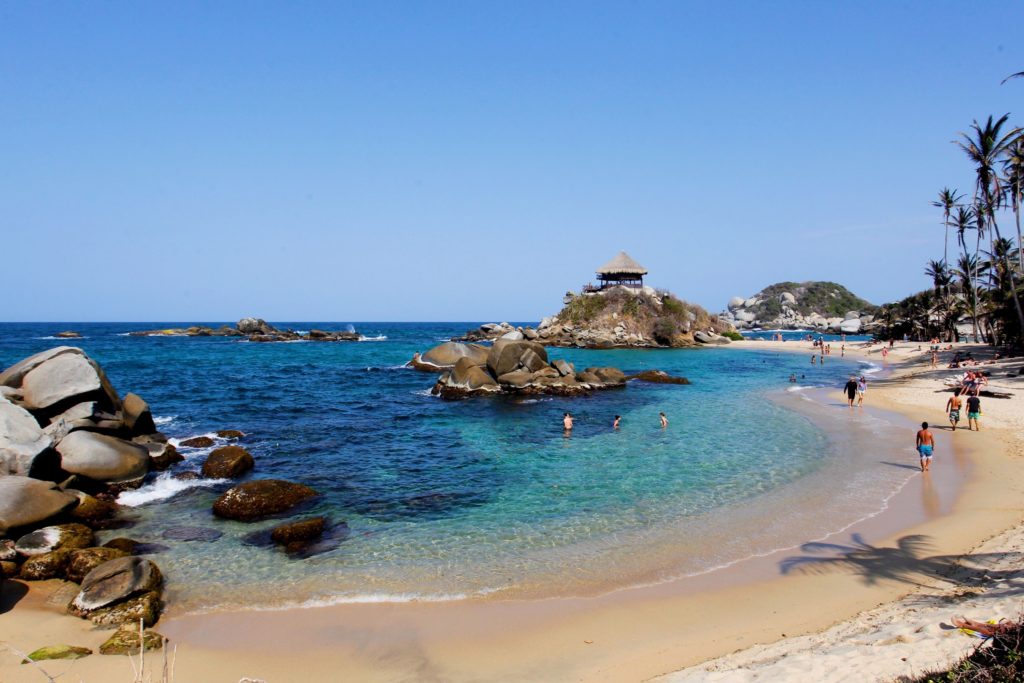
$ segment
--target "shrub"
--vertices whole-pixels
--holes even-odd
[[[742,334],[733,330],[726,330],[719,333],[723,336],[733,341],[742,341],[744,338]]]
[[[667,346],[671,344],[679,329],[678,324],[675,320],[669,317],[662,316],[656,319],[652,331],[652,335],[657,343]]]
[[[592,320],[604,309],[608,302],[604,296],[598,295],[591,295],[589,296],[580,296],[574,297],[570,303],[566,305],[560,315],[560,319],[570,321],[574,323],[585,322]]]

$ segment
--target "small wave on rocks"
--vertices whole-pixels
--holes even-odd
[[[126,507],[135,507],[170,498],[187,489],[198,487],[207,487],[222,483],[227,480],[219,479],[194,479],[188,480],[176,479],[169,473],[163,473],[147,484],[138,489],[123,492],[117,497],[117,502]]]
[[[370,337],[362,335],[361,334],[358,340],[360,342],[374,342],[387,341],[388,337],[385,335],[378,335]]]

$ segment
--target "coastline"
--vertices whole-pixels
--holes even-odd
[[[870,607],[900,598],[914,587],[883,576],[873,586],[844,571],[763,578],[764,569],[795,553],[793,548],[731,568],[732,584],[716,573],[669,583],[621,590],[601,597],[509,602],[472,600],[450,603],[355,604],[271,612],[228,612],[165,619],[156,627],[178,643],[177,668],[179,680],[231,680],[246,676],[276,680],[296,680],[296,664],[301,660],[302,678],[354,677],[363,680],[429,679],[454,680],[642,680],[749,646],[821,631]],[[1003,452],[1013,446],[1013,432],[1007,427],[971,435],[971,442],[957,441],[957,454],[974,462],[972,474],[951,513],[873,541],[874,547],[889,547],[910,533],[928,535],[933,541],[928,556],[960,554],[1022,519],[1020,511],[1001,504],[1024,489],[1024,479]],[[105,636],[44,606],[48,586],[39,586],[0,619],[0,640],[27,647],[64,641],[93,646]],[[936,423],[942,406],[911,404],[905,379],[915,368],[907,366],[912,350],[891,362],[899,378],[872,382],[867,402],[919,422],[922,406]],[[84,681],[130,679],[130,667],[124,659],[94,656],[72,663],[59,662],[45,667],[52,675],[67,670]],[[0,660],[0,678],[13,681],[38,679],[38,674],[7,655]],[[746,342],[735,346],[811,354],[809,346],[801,342]],[[883,515],[887,522],[899,519],[899,500]],[[908,489],[895,498],[921,495]],[[954,632],[969,648],[975,642]],[[849,356],[864,352],[851,346]],[[31,633],[32,643],[18,643]]]

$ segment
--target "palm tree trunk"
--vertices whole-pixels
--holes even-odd
[[[1024,273],[1024,244],[1022,240],[1020,212],[1021,208],[1020,203],[1020,197],[1015,193],[1013,207],[1015,218],[1016,228],[1018,240],[1018,266]],[[1022,330],[1022,334],[1024,334],[1024,330]]]
[[[1004,266],[1007,270],[1010,282],[1011,295],[1014,302],[1019,324],[1018,331],[1018,335],[1024,335],[1024,309],[1022,309],[1019,297],[1017,292],[1016,277],[1009,261],[1007,251],[1002,254]],[[993,238],[1001,241],[1001,237],[994,211],[990,211],[988,216],[993,228]],[[992,202],[986,191],[986,198],[989,202],[989,206],[992,207]],[[996,250],[993,247],[993,255]]]
[[[976,245],[973,275],[971,279],[972,293],[972,323],[974,339],[976,343],[982,339],[979,336],[978,313],[978,303],[977,288],[978,272],[980,260],[980,242],[981,232],[980,228],[976,232]]]

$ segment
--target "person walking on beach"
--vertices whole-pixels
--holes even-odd
[[[960,418],[960,413],[962,402],[959,393],[961,393],[957,389],[947,402],[946,409],[953,432],[954,430],[955,432]]]
[[[660,418],[660,424],[662,429],[666,428],[668,425],[668,421],[666,416],[664,412],[660,412],[659,414]]]
[[[861,376],[858,382],[857,387],[858,403],[858,407],[862,407],[866,390],[866,378],[863,376]]]
[[[918,431],[916,437],[916,446],[919,453],[921,472],[929,471],[934,447],[934,439],[932,434],[929,430],[929,426],[927,422],[923,422],[921,430]]]
[[[973,430],[980,431],[980,424],[979,420],[981,415],[981,405],[980,398],[976,395],[972,395],[967,397],[968,423],[969,430]]]
[[[613,422],[613,429],[618,430],[620,426],[621,415],[615,415]]]
[[[851,375],[844,388],[844,390],[848,398],[848,404],[851,409],[854,404],[854,400],[858,392],[858,386],[856,378]]]
[[[574,422],[573,418],[569,412],[565,412],[563,418],[563,427],[565,432],[572,432]]]

